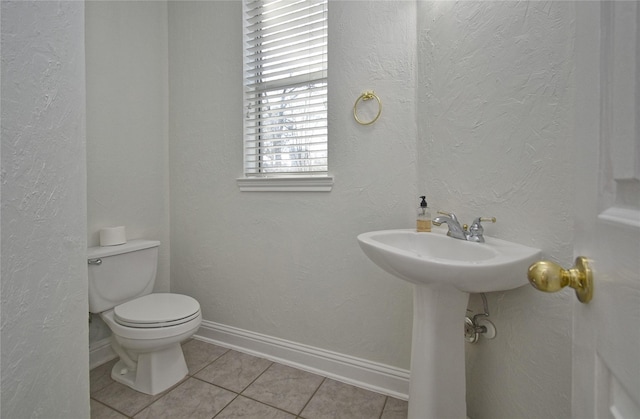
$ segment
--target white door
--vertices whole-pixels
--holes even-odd
[[[584,256],[590,259],[595,284],[593,300],[588,304],[574,303],[572,414],[575,419],[594,418],[640,418],[640,53],[640,7],[637,1],[589,2],[576,3],[576,132],[577,144],[575,157],[578,164],[576,183],[576,229],[575,256]]]

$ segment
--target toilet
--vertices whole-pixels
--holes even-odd
[[[152,293],[157,271],[159,241],[145,240],[131,240],[124,244],[114,246],[92,247],[88,249],[89,279],[89,311],[100,316],[112,331],[112,347],[120,358],[112,369],[111,376],[114,380],[143,393],[155,395],[169,388],[184,378],[188,371],[180,343],[194,335],[203,320],[198,301],[186,295],[167,293]]]

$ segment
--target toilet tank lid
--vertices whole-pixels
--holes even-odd
[[[126,243],[120,245],[89,247],[87,250],[88,259],[93,259],[117,255],[131,252],[160,246],[160,241],[136,239],[138,240],[131,240]]]

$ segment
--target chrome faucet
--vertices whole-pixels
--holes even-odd
[[[442,215],[436,217],[431,221],[434,225],[439,226],[443,223],[446,223],[448,227],[447,235],[453,238],[463,240],[482,243],[485,241],[483,235],[484,229],[481,222],[487,222],[489,221],[495,223],[497,218],[493,217],[477,217],[469,228],[465,225],[461,226],[455,214],[439,211],[437,212]]]
[[[437,212],[443,216],[438,216],[433,219],[432,222],[434,225],[439,226],[443,223],[446,223],[448,227],[447,235],[453,238],[467,240],[468,234],[463,228],[460,224],[455,214],[439,211]]]

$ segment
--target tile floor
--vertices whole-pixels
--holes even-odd
[[[188,418],[224,419],[237,418],[278,419],[294,418],[314,419],[333,418],[356,419],[394,419],[407,417],[407,402],[338,382],[334,380],[197,340],[191,339],[182,346],[190,373],[183,381],[161,394],[152,396],[140,393],[110,379],[110,372],[115,360],[91,370],[91,419],[112,419],[133,418],[137,419]]]

